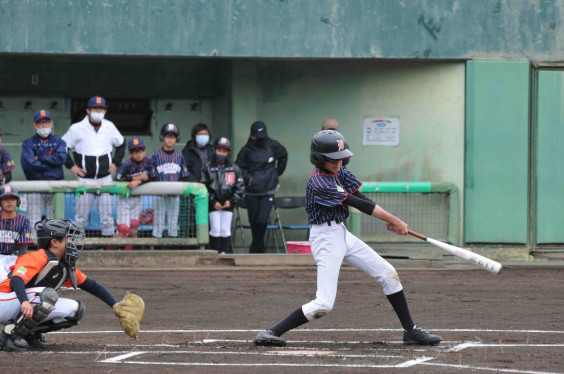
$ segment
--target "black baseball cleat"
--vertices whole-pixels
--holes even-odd
[[[36,333],[38,334],[33,334],[26,337],[25,340],[31,349],[32,348],[39,349],[47,347],[46,346],[46,335],[43,333]]]
[[[254,341],[255,345],[260,346],[275,346],[282,347],[286,345],[286,341],[271,330],[264,330],[259,332]]]
[[[429,345],[438,345],[442,340],[441,336],[434,335],[424,330],[417,326],[415,326],[412,331],[408,333],[408,332],[404,331],[403,340],[404,344]]]
[[[15,352],[24,352],[28,350],[29,346],[24,340],[20,338],[14,339],[14,337],[1,331],[0,336],[0,351]]]

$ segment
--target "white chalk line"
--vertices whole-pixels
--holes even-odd
[[[490,371],[506,373],[531,374],[564,374],[564,372],[552,372],[531,370],[527,370],[504,368],[496,368],[484,367],[465,365],[449,364],[430,362],[422,362],[419,364],[429,366],[449,367],[458,369]]]
[[[519,333],[557,334],[564,334],[564,330],[530,330],[520,329],[516,330],[510,329],[428,329],[429,331],[438,332],[464,332]],[[170,330],[167,329],[163,330],[142,330],[139,332],[148,334],[153,333],[240,333],[238,332],[247,333],[259,332],[263,330],[247,329],[184,329]],[[386,328],[374,329],[361,329],[351,328],[349,329],[300,329],[292,330],[292,333],[308,333],[313,332],[317,333],[336,332],[400,332],[404,330],[400,329],[390,329]],[[89,331],[60,331],[49,333],[52,334],[104,334],[123,333],[123,330],[91,330]]]
[[[493,347],[499,347],[501,346],[505,348],[518,347],[520,348],[525,347],[547,347],[551,348],[560,347],[564,347],[564,344],[557,343],[555,344],[543,344],[511,343],[500,343],[502,344],[494,343],[468,342],[466,342],[453,347],[447,350],[447,352],[458,352],[468,348]]]

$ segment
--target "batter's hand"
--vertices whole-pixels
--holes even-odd
[[[21,309],[22,315],[27,319],[31,319],[33,315],[33,308],[30,303],[29,301],[24,301],[22,304]]]
[[[404,222],[398,219],[394,222],[387,222],[386,226],[388,230],[389,230],[399,235],[407,235],[408,233],[408,225]]]
[[[214,208],[217,210],[222,210],[223,208],[223,206],[218,202],[217,201],[214,205]]]
[[[70,170],[76,177],[83,177],[86,175],[86,171],[84,169],[80,168],[76,165],[73,165]]]
[[[113,163],[112,163],[109,168],[108,171],[112,176],[113,174],[117,169],[117,166]]]

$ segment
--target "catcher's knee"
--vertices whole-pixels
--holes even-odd
[[[7,333],[17,337],[25,337],[33,333],[36,329],[49,315],[55,308],[56,303],[58,299],[58,295],[53,288],[44,288],[39,294],[41,302],[35,302],[31,303],[33,310],[33,316],[29,319],[24,318],[23,314],[20,313],[15,323],[7,325],[4,331]]]
[[[73,327],[77,325],[83,317],[85,312],[85,307],[83,302],[77,301],[77,307],[74,313],[64,318],[58,322],[54,322],[53,320],[45,322],[41,324],[34,329],[34,332],[41,333],[45,333]]]

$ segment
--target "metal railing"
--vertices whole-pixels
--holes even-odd
[[[202,183],[179,182],[150,182],[142,185],[132,190],[128,188],[126,182],[100,182],[58,181],[13,181],[9,184],[13,186],[22,194],[22,199],[31,194],[52,194],[53,218],[74,219],[76,201],[87,194],[91,194],[102,201],[102,195],[111,196],[111,203],[112,219],[111,236],[107,233],[109,223],[105,223],[106,229],[101,228],[105,236],[100,235],[100,225],[92,224],[90,219],[85,225],[87,236],[86,244],[90,246],[111,246],[137,245],[146,246],[203,246],[209,242],[208,199],[207,188]],[[145,216],[140,218],[139,234],[134,237],[119,235],[116,219],[116,201],[118,197],[133,197],[143,196],[139,203],[149,209],[157,208],[158,197],[180,197],[180,199],[172,199],[168,202],[169,206],[175,208],[179,216],[178,224],[175,228],[164,226],[168,234],[163,237],[153,237],[152,232],[157,212],[153,210],[152,221],[144,221]],[[172,231],[177,236],[171,237]],[[101,226],[105,226],[102,218]]]

